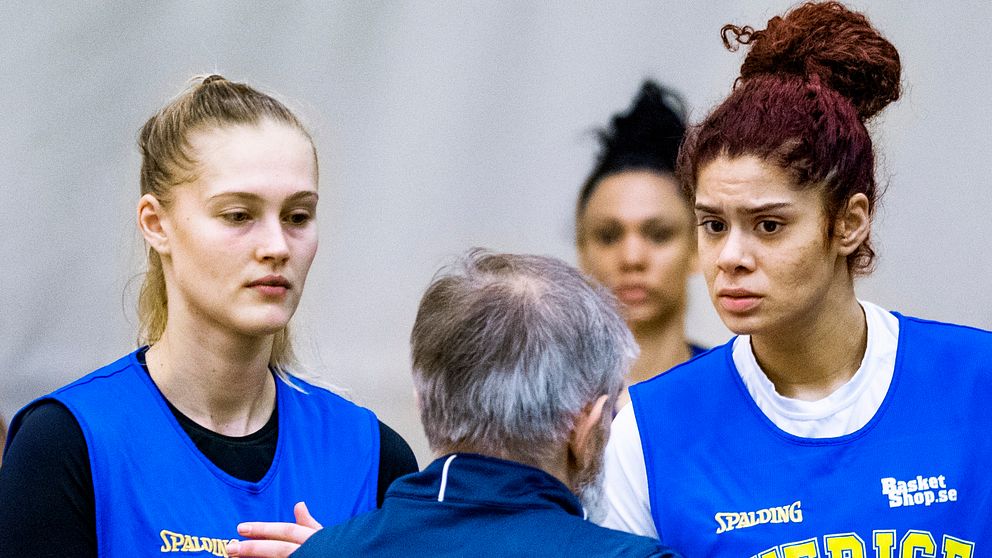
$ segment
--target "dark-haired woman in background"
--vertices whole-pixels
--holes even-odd
[[[642,351],[628,378],[628,385],[648,379],[699,353],[701,349],[685,340],[685,318],[687,303],[687,281],[695,266],[695,235],[693,215],[689,201],[674,176],[676,158],[685,130],[683,105],[678,98],[652,81],[646,81],[628,111],[614,116],[609,127],[599,132],[601,151],[596,165],[580,192],[576,212],[576,234],[580,265],[584,271],[611,289],[621,303],[627,321]],[[618,404],[630,402],[625,392]]]
[[[118,557],[174,553],[226,556],[225,542],[240,535],[235,528],[245,518],[293,522],[294,504],[305,500],[316,517],[330,525],[374,508],[392,479],[417,469],[408,445],[370,412],[300,378],[294,366],[287,326],[296,309],[317,245],[318,164],[312,138],[295,115],[283,103],[246,85],[212,76],[202,79],[148,120],[141,131],[141,197],[137,206],[137,224],[148,246],[148,269],[139,302],[142,348],[27,406],[12,420],[10,441],[0,473],[0,556]],[[295,507],[295,521],[315,526],[304,505]]]
[[[874,254],[868,237],[878,196],[872,141],[864,124],[900,95],[900,64],[897,50],[859,14],[831,2],[805,4],[769,21],[766,30],[725,26],[724,40],[751,46],[732,94],[690,132],[679,158],[678,176],[691,193],[699,229],[698,254],[712,299],[724,322],[738,338],[631,390],[632,403],[616,417],[607,454],[608,526],[657,537],[682,552],[709,557],[973,557],[992,547],[992,478],[983,465],[992,461],[992,405],[992,334],[977,329],[901,316],[855,298],[854,277],[869,272]]]

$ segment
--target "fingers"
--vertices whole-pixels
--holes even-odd
[[[227,544],[228,555],[232,557],[273,558],[286,558],[296,550],[318,530],[322,528],[321,524],[313,518],[304,502],[299,502],[294,507],[294,515],[297,523],[277,522],[245,522],[238,525],[238,534],[250,540],[239,541],[233,540]]]
[[[321,529],[322,525],[314,518],[313,518],[304,502],[298,502],[294,507],[294,514],[297,524],[302,526],[311,528],[315,530]]]
[[[292,543],[299,545],[306,541],[317,530],[314,528],[287,522],[246,522],[238,525],[238,532],[240,536],[252,539]]]
[[[233,540],[228,542],[226,548],[228,556],[235,558],[287,558],[301,545],[288,542],[272,540],[253,540],[239,541]]]

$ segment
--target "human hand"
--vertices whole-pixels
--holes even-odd
[[[233,540],[227,543],[227,554],[233,558],[286,558],[296,550],[317,531],[323,526],[313,518],[304,502],[299,502],[294,507],[295,523],[277,522],[246,522],[238,525],[238,534],[250,540],[239,541]]]

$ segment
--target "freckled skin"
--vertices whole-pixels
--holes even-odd
[[[787,338],[820,328],[853,294],[852,280],[846,264],[846,254],[833,239],[826,237],[826,219],[819,189],[793,189],[790,178],[779,168],[751,156],[732,159],[719,158],[702,168],[697,180],[696,215],[700,224],[698,250],[700,263],[713,303],[725,324],[735,333],[752,335],[756,339],[767,337]],[[739,312],[727,308],[720,296],[721,289],[744,289],[757,295],[759,301],[754,308]],[[768,208],[751,212],[763,206]]]
[[[695,238],[691,212],[673,177],[650,171],[626,171],[604,177],[593,192],[580,218],[579,257],[582,269],[617,294],[629,325],[634,329],[682,318],[686,304],[686,283],[694,268]]]

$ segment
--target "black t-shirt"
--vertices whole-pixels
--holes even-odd
[[[85,438],[74,416],[61,403],[47,400],[27,410],[0,466],[0,556],[65,557],[92,558],[97,556],[95,498]],[[170,408],[180,424],[202,453],[221,469],[239,479],[255,482],[265,475],[275,455],[278,429],[278,408],[259,431],[243,437],[223,436],[198,425],[170,404]],[[379,421],[380,447],[377,505],[381,505],[386,490],[395,478],[418,470],[414,454],[403,438]],[[16,530],[6,527],[17,524]]]

